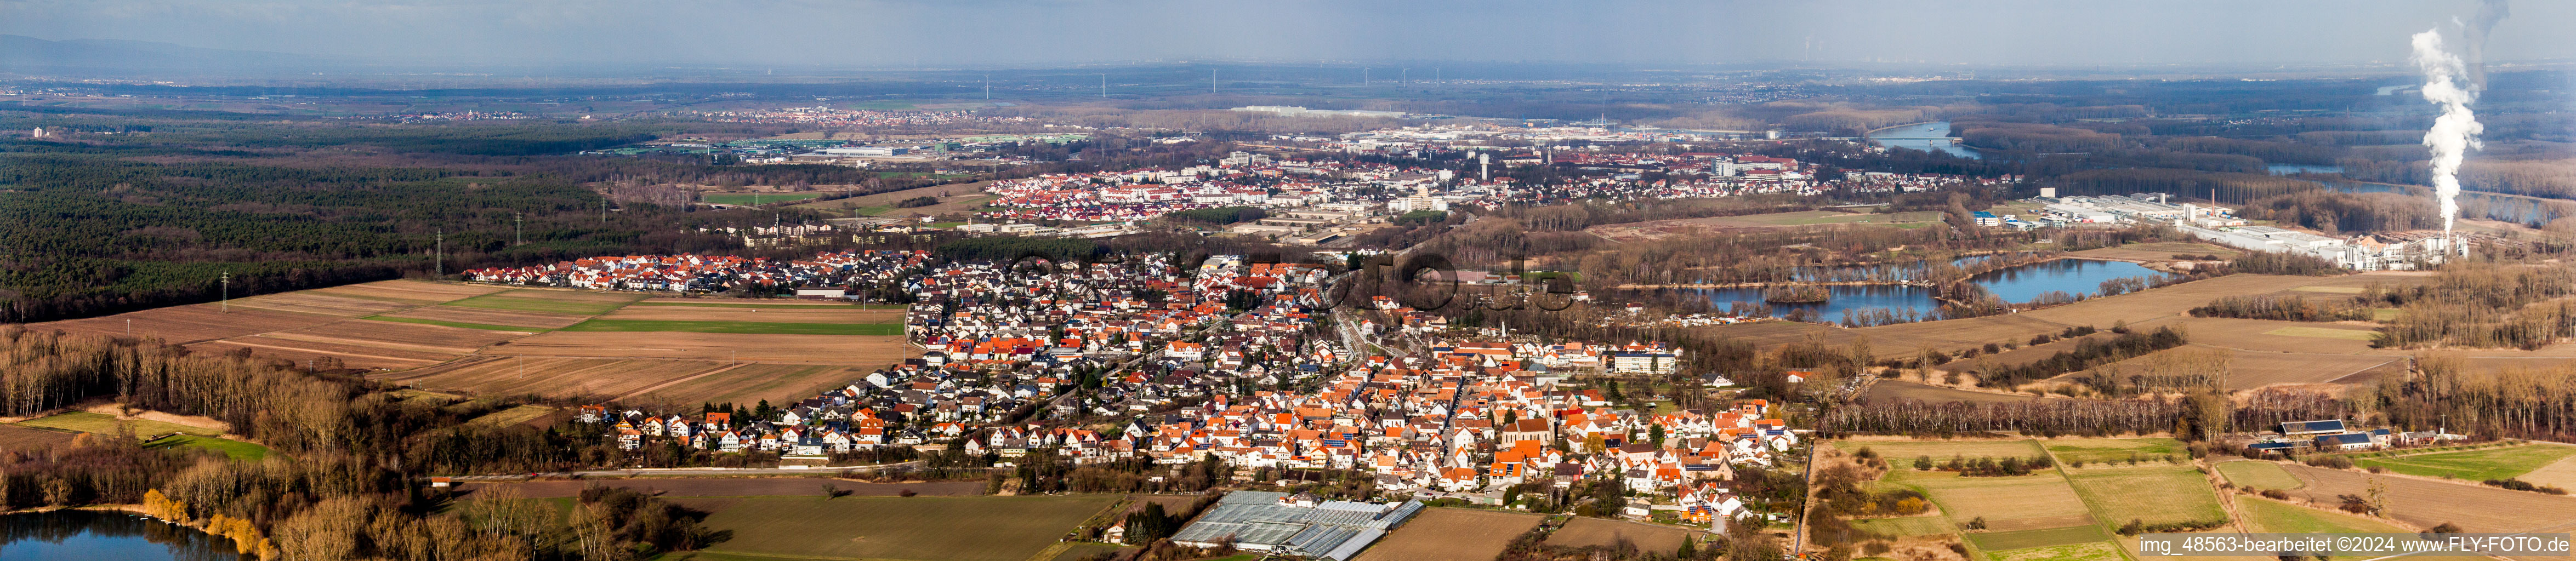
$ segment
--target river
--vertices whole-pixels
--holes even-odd
[[[122,561],[242,561],[231,540],[124,512],[75,510],[0,516],[0,560],[27,561],[117,560]]]
[[[2052,290],[2074,295],[2097,295],[2101,282],[2118,278],[2149,278],[2164,275],[2134,263],[2077,259],[2061,259],[1985,273],[1970,280],[2008,302],[2027,303]],[[1772,316],[1779,317],[1804,309],[1820,320],[1838,321],[1847,310],[1855,314],[1876,310],[1884,310],[1896,315],[1929,316],[1940,306],[1929,288],[1895,285],[1855,285],[1851,286],[1827,286],[1830,296],[1828,302],[1809,304],[1771,304]],[[1763,302],[1762,288],[1724,288],[1720,289],[1681,289],[1707,298],[1722,311],[1734,307],[1734,303],[1759,304]]]
[[[1866,133],[1870,139],[1890,148],[1909,148],[1919,150],[1944,152],[1961,157],[1974,159],[1982,157],[1974,150],[1957,144],[1950,140],[1950,122],[1930,122],[1882,129]]]

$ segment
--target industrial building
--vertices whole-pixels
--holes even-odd
[[[1218,547],[1229,544],[1239,549],[1337,561],[1346,561],[1425,507],[1418,499],[1396,504],[1322,500],[1312,494],[1251,491],[1229,492],[1199,518],[1169,538],[1176,544],[1194,547]]]

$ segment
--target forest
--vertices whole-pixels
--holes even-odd
[[[10,126],[82,127],[122,122],[129,133],[59,141],[23,138],[0,142],[0,237],[13,241],[0,247],[0,322],[45,321],[215,300],[225,289],[217,279],[230,272],[234,297],[494,266],[527,264],[607,254],[743,251],[735,239],[696,232],[696,228],[819,218],[795,208],[692,212],[689,195],[647,186],[768,184],[798,188],[837,185],[842,196],[917,186],[925,180],[882,179],[877,173],[836,166],[712,166],[703,161],[560,156],[565,152],[628,143],[657,132],[649,125],[552,124],[367,126],[307,120],[244,122],[220,114],[160,113],[141,124],[115,114],[24,111],[0,106],[0,122]]]
[[[585,461],[623,461],[623,453],[605,440],[526,426],[494,428],[465,424],[470,418],[517,405],[509,400],[479,400],[462,403],[406,398],[346,371],[304,372],[289,365],[250,360],[241,354],[200,355],[150,341],[41,333],[0,326],[0,405],[11,415],[23,415],[96,399],[110,399],[133,408],[209,417],[228,423],[234,431],[280,452],[259,463],[228,462],[222,455],[185,447],[147,449],[125,435],[85,436],[54,447],[0,452],[0,508],[139,503],[159,516],[233,537],[249,552],[291,560],[398,559],[598,559],[609,550],[645,554],[687,548],[723,537],[694,530],[695,513],[631,492],[607,490],[582,495],[572,526],[534,517],[536,510],[555,511],[531,500],[471,501],[471,508],[443,510],[451,497],[411,482],[430,473],[526,472],[558,469]]]

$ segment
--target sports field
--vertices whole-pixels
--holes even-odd
[[[1431,508],[1423,511],[1364,551],[1355,561],[1490,561],[1500,555],[1513,539],[1537,526],[1547,516],[1536,514],[1453,508]]]
[[[2418,454],[2354,458],[2355,464],[2364,467],[2380,467],[2403,474],[2477,481],[2518,477],[2576,455],[2576,446],[2544,443]]]
[[[2231,461],[2216,464],[2219,472],[2226,480],[2240,487],[2247,487],[2259,489],[2296,489],[2305,483],[2287,472],[2277,463],[2265,461]]]
[[[675,502],[713,513],[701,525],[710,530],[732,532],[730,539],[705,548],[707,552],[836,560],[1023,561],[1047,549],[1079,524],[1118,501],[1114,495],[1061,495],[1053,496],[929,497],[788,497],[678,498]]]

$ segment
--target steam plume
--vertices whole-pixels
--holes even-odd
[[[2483,131],[2468,105],[2475,100],[2475,92],[2460,85],[2466,70],[2461,58],[2444,49],[2438,30],[2429,30],[2412,36],[2412,62],[2421,69],[2427,80],[2421,92],[2425,99],[2441,107],[2442,111],[2424,137],[2423,144],[2429,147],[2431,179],[2440,203],[2445,239],[2449,239],[2459,211],[2457,197],[2460,189],[2456,175],[2468,149],[2483,147],[2475,137]]]
[[[2464,44],[2463,49],[2469,83],[2467,87],[2471,92],[2482,92],[2487,82],[2484,66],[2483,49],[2494,26],[2510,14],[2508,0],[2481,0],[2479,9],[2472,19],[2463,25]]]

